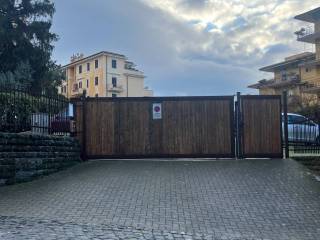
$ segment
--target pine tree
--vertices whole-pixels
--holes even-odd
[[[52,18],[55,11],[54,3],[49,0],[0,0],[0,73],[5,74],[11,73],[16,77],[16,81],[29,84],[31,88],[40,91],[46,90],[56,86],[62,76],[60,71],[56,64],[51,59],[53,48],[53,42],[58,39],[57,35],[50,31],[52,24]]]

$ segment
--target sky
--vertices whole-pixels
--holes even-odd
[[[72,55],[76,53],[82,53],[86,56],[102,51],[110,51],[120,53],[125,55],[139,67],[146,75],[146,85],[154,90],[155,96],[192,96],[215,95],[233,95],[237,92],[253,94],[258,93],[246,87],[264,78],[270,79],[272,75],[260,72],[259,68],[282,60],[287,56],[306,51],[314,51],[313,46],[297,42],[294,32],[309,24],[293,19],[296,15],[320,6],[319,0],[66,0],[54,0],[56,11],[53,20],[52,31],[59,35],[59,41],[55,43],[53,58],[60,64],[65,64],[69,62]]]

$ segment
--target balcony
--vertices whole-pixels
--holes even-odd
[[[282,79],[275,81],[271,81],[266,84],[262,85],[265,87],[270,88],[284,88],[290,86],[297,85],[301,84],[301,79],[299,75],[295,74],[290,74],[284,75],[283,74]]]
[[[122,86],[118,86],[117,84],[117,86],[110,84],[111,85],[107,85],[107,91],[111,92],[120,93],[124,91],[124,88]]]
[[[302,28],[302,29],[294,33],[297,35],[297,40],[301,42],[303,42],[315,44],[317,40],[320,40],[320,32],[314,32],[316,31],[312,28]]]
[[[290,73],[292,74],[288,74],[288,80],[291,81],[297,82],[301,81],[301,79],[300,75],[293,73],[294,74]]]
[[[308,84],[304,87],[303,91],[304,93],[315,94],[320,94],[320,84]]]
[[[78,84],[74,84],[72,90],[73,93],[79,93],[79,89]]]

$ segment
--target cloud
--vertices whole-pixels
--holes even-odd
[[[301,51],[301,45],[295,41],[294,31],[304,24],[292,19],[296,15],[317,6],[317,1],[311,0],[268,0],[232,0],[228,1],[214,0],[124,0],[120,1],[80,0],[55,0],[57,8],[57,13],[54,20],[54,30],[60,34],[61,40],[56,46],[55,57],[61,62],[65,63],[74,52],[83,52],[87,55],[102,50],[116,51],[126,55],[132,60],[148,75],[147,82],[155,91],[157,95],[210,95],[233,94],[238,91],[248,92],[247,85],[258,80],[264,75],[257,70],[261,67],[280,60],[287,55]]]
[[[221,59],[222,54],[231,63],[251,67],[254,63],[263,59],[264,55],[272,45],[281,44],[286,44],[290,46],[287,48],[293,52],[297,49],[293,33],[294,29],[299,29],[299,22],[292,18],[299,13],[317,6],[316,1],[309,0],[303,1],[287,1],[271,0],[267,1],[255,0],[256,1],[240,0],[221,1],[215,0],[200,1],[188,0],[172,0],[168,1],[158,0],[140,0],[154,8],[157,8],[169,14],[173,17],[181,21],[198,21],[197,27],[201,26],[208,34],[204,36],[202,42],[197,42],[197,45],[202,45],[196,50],[201,59],[203,55],[208,55],[208,49],[213,56],[212,59]],[[217,48],[225,52],[216,51]],[[201,48],[205,53],[200,53]]]
[[[206,27],[205,28],[206,33],[207,32],[211,32],[212,30],[217,29],[217,26],[214,24],[209,22],[209,24],[208,22]]]

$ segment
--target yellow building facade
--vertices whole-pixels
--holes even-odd
[[[75,55],[71,58],[71,63],[63,67],[66,75],[66,79],[59,88],[59,92],[68,98],[72,98],[81,96],[85,90],[88,97],[148,97],[153,96],[153,91],[144,86],[144,82],[145,78],[144,73],[136,69],[134,64],[128,61],[124,55],[104,51],[87,57],[85,57],[81,54]]]
[[[268,80],[264,79],[255,84],[248,86],[249,88],[258,89],[260,95],[281,95],[283,91],[288,91],[289,101],[293,107],[295,104],[297,108],[306,105],[319,103],[320,95],[320,8],[318,8],[302,14],[295,17],[295,19],[314,24],[314,29],[311,29],[303,28],[295,33],[298,41],[313,44],[315,44],[316,53],[306,52],[288,57],[282,62],[267,66],[260,69],[262,71],[273,73],[274,77]]]

